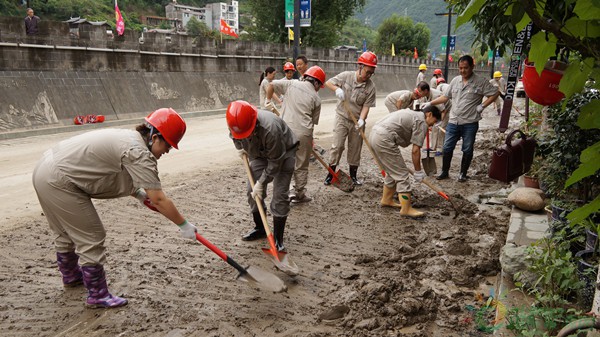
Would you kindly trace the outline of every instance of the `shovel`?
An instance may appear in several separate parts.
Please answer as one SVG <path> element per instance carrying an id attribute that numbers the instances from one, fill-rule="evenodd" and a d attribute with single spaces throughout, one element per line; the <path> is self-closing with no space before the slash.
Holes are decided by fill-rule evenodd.
<path id="1" fill-rule="evenodd" d="M 368 141 L 362 129 L 360 127 L 358 130 L 366 145 L 375 160 L 381 171 L 382 176 L 385 177 L 386 175 L 382 164 L 380 160 L 373 150 Z M 343 106 L 347 113 L 351 118 L 356 126 L 358 126 L 358 122 L 356 118 L 351 112 L 348 106 L 348 104 L 344 99 L 343 104 Z"/>
<path id="2" fill-rule="evenodd" d="M 238 279 L 247 282 L 265 290 L 276 292 L 281 292 L 286 290 L 287 288 L 283 281 L 273 274 L 251 266 L 244 268 L 206 239 L 196 232 L 196 239 L 232 266 L 239 271 Z"/>
<path id="3" fill-rule="evenodd" d="M 354 185 L 352 180 L 350 176 L 346 173 L 339 169 L 335 173 L 333 170 L 322 158 L 313 148 L 312 151 L 313 155 L 329 172 L 333 177 L 331 184 L 341 190 L 345 192 L 352 192 L 354 189 Z"/>
<path id="4" fill-rule="evenodd" d="M 268 256 L 279 270 L 291 276 L 299 275 L 299 268 L 295 263 L 291 261 L 287 253 L 278 251 L 275 245 L 275 241 L 273 235 L 267 222 L 267 218 L 263 207 L 262 206 L 262 202 L 259 196 L 256 196 L 255 199 L 263 224 L 266 233 L 270 248 L 262 248 L 263 252 Z M 250 182 L 253 187 L 255 184 L 246 154 L 243 159 L 244 165 Z"/>
<path id="5" fill-rule="evenodd" d="M 426 137 L 426 147 L 427 145 L 426 154 L 426 158 L 422 158 L 422 165 L 425 172 L 427 176 L 435 175 L 437 171 L 437 167 L 435 159 L 436 158 L 430 157 L 430 139 L 429 130 L 427 130 Z"/>
<path id="6" fill-rule="evenodd" d="M 451 203 L 452 206 L 455 211 L 455 215 L 454 218 L 455 218 L 461 213 L 460 209 L 453 199 L 450 198 L 446 193 L 442 191 L 442 189 L 430 180 L 429 177 L 426 177 L 421 181 L 439 195 Z M 414 170 L 411 170 L 413 169 L 407 167 L 407 168 L 412 175 L 414 175 Z"/>

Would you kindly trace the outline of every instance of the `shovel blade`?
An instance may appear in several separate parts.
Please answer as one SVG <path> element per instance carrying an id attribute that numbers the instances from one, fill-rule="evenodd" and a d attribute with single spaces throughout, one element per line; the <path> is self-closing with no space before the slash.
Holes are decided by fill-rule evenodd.
<path id="1" fill-rule="evenodd" d="M 354 184 L 350 176 L 346 173 L 340 169 L 341 170 L 337 170 L 336 175 L 332 181 L 332 185 L 341 190 L 348 193 L 353 191 L 354 189 Z"/>
<path id="2" fill-rule="evenodd" d="M 427 157 L 426 158 L 422 158 L 422 165 L 423 169 L 427 176 L 432 176 L 436 174 L 437 172 L 437 165 L 434 157 Z"/>
<path id="3" fill-rule="evenodd" d="M 251 266 L 247 268 L 245 272 L 238 275 L 238 280 L 240 280 L 256 286 L 261 289 L 274 292 L 276 293 L 286 291 L 287 287 L 283 281 L 275 275 L 256 267 Z"/>
<path id="4" fill-rule="evenodd" d="M 299 268 L 290 258 L 288 253 L 282 252 L 278 252 L 278 256 L 273 256 L 271 250 L 266 248 L 262 248 L 263 252 L 269 257 L 277 268 L 281 271 L 290 276 L 295 276 L 299 274 Z"/>

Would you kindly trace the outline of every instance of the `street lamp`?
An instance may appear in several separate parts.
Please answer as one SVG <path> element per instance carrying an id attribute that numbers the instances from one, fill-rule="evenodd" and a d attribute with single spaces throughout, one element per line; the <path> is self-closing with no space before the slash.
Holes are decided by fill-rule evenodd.
<path id="1" fill-rule="evenodd" d="M 448 16 L 447 34 L 446 49 L 446 53 L 444 69 L 444 77 L 448 82 L 449 80 L 448 76 L 449 68 L 449 62 L 448 58 L 449 58 L 450 45 L 451 23 L 452 12 L 452 8 L 450 5 L 448 12 L 446 13 L 435 13 L 436 16 Z"/>

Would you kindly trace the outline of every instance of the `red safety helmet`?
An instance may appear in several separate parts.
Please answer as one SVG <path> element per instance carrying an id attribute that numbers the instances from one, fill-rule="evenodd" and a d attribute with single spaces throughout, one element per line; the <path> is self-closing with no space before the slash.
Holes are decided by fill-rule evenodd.
<path id="1" fill-rule="evenodd" d="M 378 60 L 376 55 L 372 52 L 368 51 L 366 51 L 359 57 L 357 63 L 376 68 Z"/>
<path id="2" fill-rule="evenodd" d="M 314 78 L 320 81 L 321 83 L 321 88 L 323 88 L 326 79 L 326 75 L 324 71 L 318 66 L 312 66 L 305 72 L 304 77 L 309 76 Z"/>
<path id="3" fill-rule="evenodd" d="M 290 70 L 295 71 L 295 69 L 294 65 L 290 62 L 287 62 L 285 63 L 283 68 L 284 72 Z"/>
<path id="4" fill-rule="evenodd" d="M 442 75 L 442 70 L 440 69 L 435 69 L 433 73 L 435 75 Z"/>
<path id="5" fill-rule="evenodd" d="M 446 82 L 444 78 L 442 77 L 436 79 L 436 84 L 444 83 Z"/>
<path id="6" fill-rule="evenodd" d="M 178 149 L 178 144 L 186 132 L 186 124 L 182 117 L 177 112 L 171 108 L 161 108 L 149 114 L 145 119 L 148 123 L 158 130 L 158 131 L 171 147 Z"/>
<path id="7" fill-rule="evenodd" d="M 258 111 L 256 107 L 245 101 L 239 100 L 230 103 L 227 109 L 226 116 L 227 124 L 234 139 L 243 139 L 249 137 L 255 129 Z"/>

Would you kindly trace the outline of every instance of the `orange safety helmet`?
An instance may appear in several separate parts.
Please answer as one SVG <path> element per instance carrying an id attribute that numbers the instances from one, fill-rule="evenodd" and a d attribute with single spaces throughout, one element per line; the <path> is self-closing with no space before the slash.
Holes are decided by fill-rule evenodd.
<path id="1" fill-rule="evenodd" d="M 378 61 L 377 57 L 373 52 L 367 51 L 363 53 L 362 53 L 357 62 L 359 64 L 361 64 L 375 68 L 377 67 L 377 63 Z"/>
<path id="2" fill-rule="evenodd" d="M 255 129 L 258 111 L 256 107 L 247 102 L 242 100 L 238 100 L 230 103 L 227 109 L 226 116 L 227 124 L 234 139 L 243 139 L 249 137 Z"/>
<path id="3" fill-rule="evenodd" d="M 312 66 L 305 72 L 304 77 L 309 76 L 314 78 L 321 82 L 321 88 L 323 88 L 326 79 L 326 75 L 324 71 L 318 66 Z"/>
<path id="4" fill-rule="evenodd" d="M 440 69 L 435 69 L 433 73 L 435 75 L 442 75 L 442 70 Z"/>
<path id="5" fill-rule="evenodd" d="M 287 62 L 285 63 L 283 68 L 284 72 L 290 70 L 295 71 L 295 69 L 294 65 L 290 62 Z"/>
<path id="6" fill-rule="evenodd" d="M 446 82 L 444 78 L 442 77 L 436 79 L 436 84 L 444 83 Z"/>
<path id="7" fill-rule="evenodd" d="M 146 122 L 156 128 L 160 134 L 166 141 L 169 145 L 178 150 L 178 144 L 186 132 L 186 124 L 182 117 L 177 112 L 171 108 L 161 108 L 151 113 L 145 118 Z"/>

